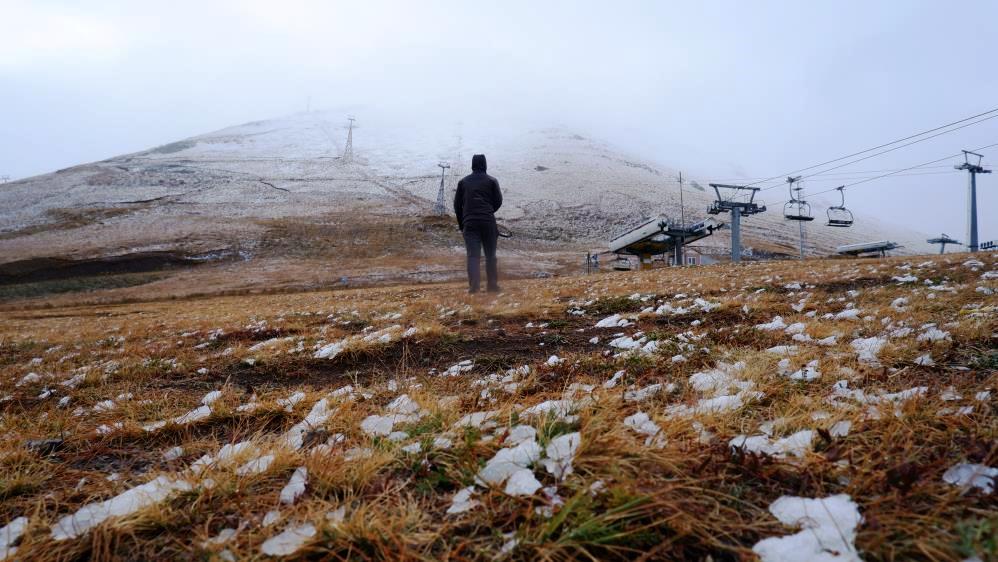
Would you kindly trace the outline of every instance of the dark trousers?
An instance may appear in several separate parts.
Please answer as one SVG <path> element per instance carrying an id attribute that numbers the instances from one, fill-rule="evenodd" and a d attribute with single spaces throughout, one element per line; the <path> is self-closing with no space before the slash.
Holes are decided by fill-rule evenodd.
<path id="1" fill-rule="evenodd" d="M 481 251 L 484 249 L 486 259 L 487 289 L 491 291 L 498 290 L 498 274 L 496 253 L 498 234 L 496 223 L 492 221 L 465 221 L 463 233 L 467 255 L 467 268 L 470 290 L 476 293 L 480 288 L 480 265 Z"/>

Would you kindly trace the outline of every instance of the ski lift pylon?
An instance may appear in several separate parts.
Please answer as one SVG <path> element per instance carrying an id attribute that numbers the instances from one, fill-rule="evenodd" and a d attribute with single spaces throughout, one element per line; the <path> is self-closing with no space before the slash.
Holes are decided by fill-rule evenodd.
<path id="1" fill-rule="evenodd" d="M 832 206 L 827 209 L 827 226 L 834 227 L 848 227 L 852 226 L 854 221 L 853 214 L 845 207 L 844 200 L 844 186 L 840 186 L 835 189 L 840 192 L 841 201 L 839 206 Z"/>
<path id="2" fill-rule="evenodd" d="M 786 220 L 799 221 L 813 221 L 814 218 L 811 212 L 811 207 L 802 197 L 800 193 L 803 189 L 799 184 L 801 176 L 795 177 L 787 177 L 787 181 L 790 193 L 790 200 L 785 203 L 784 208 L 784 217 Z M 797 187 L 793 187 L 795 183 L 799 183 Z M 796 190 L 797 194 L 793 194 Z"/>

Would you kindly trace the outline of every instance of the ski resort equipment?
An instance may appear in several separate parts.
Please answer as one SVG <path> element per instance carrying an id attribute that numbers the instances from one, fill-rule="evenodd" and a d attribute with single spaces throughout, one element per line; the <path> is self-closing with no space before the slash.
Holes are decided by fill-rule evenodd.
<path id="1" fill-rule="evenodd" d="M 965 162 L 954 167 L 958 170 L 966 170 L 969 172 L 968 195 L 968 222 L 967 247 L 970 252 L 976 252 L 978 248 L 977 210 L 976 193 L 976 175 L 991 173 L 991 170 L 984 169 L 980 164 L 983 156 L 980 154 L 964 150 Z M 977 162 L 972 164 L 969 160 L 973 157 L 977 157 Z"/>
<path id="2" fill-rule="evenodd" d="M 827 216 L 827 221 L 826 225 L 832 227 L 848 227 L 852 226 L 854 221 L 852 213 L 845 207 L 844 198 L 844 191 L 845 185 L 835 188 L 840 194 L 841 198 L 841 202 L 839 206 L 832 206 L 828 208 L 826 212 Z"/>
<path id="3" fill-rule="evenodd" d="M 513 236 L 512 231 L 503 225 L 497 223 L 498 236 L 502 238 L 510 238 Z"/>
<path id="4" fill-rule="evenodd" d="M 441 169 L 440 185 L 436 202 L 434 209 L 434 213 L 441 216 L 446 214 L 444 202 L 445 196 L 445 176 L 446 170 L 450 168 L 449 164 L 443 162 L 439 162 L 438 165 Z"/>
<path id="5" fill-rule="evenodd" d="M 940 254 L 943 254 L 945 250 L 945 246 L 948 244 L 957 245 L 963 245 L 960 242 L 948 236 L 947 234 L 943 233 L 940 237 L 936 238 L 927 239 L 926 242 L 930 244 L 940 244 Z"/>
<path id="6" fill-rule="evenodd" d="M 979 247 L 982 250 L 990 250 L 998 248 L 998 241 L 994 240 L 981 243 Z"/>
<path id="7" fill-rule="evenodd" d="M 784 204 L 784 218 L 788 220 L 806 222 L 814 221 L 810 206 L 802 197 L 801 192 L 803 189 L 799 184 L 801 176 L 795 177 L 787 177 L 787 181 L 790 194 L 790 199 Z M 793 187 L 796 182 L 798 187 Z"/>
<path id="8" fill-rule="evenodd" d="M 803 198 L 802 193 L 803 189 L 800 185 L 801 176 L 795 177 L 788 177 L 786 181 L 790 190 L 790 199 L 784 206 L 784 218 L 787 220 L 796 221 L 799 226 L 799 255 L 801 260 L 804 260 L 806 239 L 804 224 L 814 220 L 810 206 Z M 797 186 L 793 187 L 796 182 Z"/>
<path id="9" fill-rule="evenodd" d="M 761 188 L 711 183 L 710 185 L 715 191 L 717 198 L 707 210 L 708 214 L 731 213 L 731 259 L 735 264 L 741 261 L 740 222 L 741 216 L 748 216 L 766 211 L 766 206 L 755 202 L 754 197 Z M 744 194 L 747 190 L 749 194 L 748 201 L 734 201 L 734 196 L 740 193 Z M 721 196 L 720 189 L 732 190 L 732 194 L 726 199 Z"/>
<path id="10" fill-rule="evenodd" d="M 346 118 L 349 122 L 347 139 L 345 145 L 342 160 L 344 162 L 351 162 L 353 157 L 353 139 L 352 132 L 354 125 L 355 117 L 349 116 Z"/>
<path id="11" fill-rule="evenodd" d="M 868 254 L 874 254 L 879 253 L 881 257 L 885 257 L 887 251 L 893 250 L 902 247 L 898 244 L 890 241 L 878 241 L 872 242 L 837 246 L 837 253 L 843 255 L 858 256 Z"/>
<path id="12" fill-rule="evenodd" d="M 623 256 L 619 256 L 612 262 L 612 269 L 619 271 L 630 271 L 632 268 L 632 264 L 630 260 Z"/>
<path id="13" fill-rule="evenodd" d="M 639 257 L 642 264 L 647 263 L 653 255 L 665 254 L 671 251 L 675 254 L 674 264 L 682 264 L 682 247 L 687 243 L 705 238 L 721 227 L 723 223 L 710 218 L 690 226 L 686 227 L 670 222 L 667 217 L 661 216 L 644 222 L 609 241 L 609 251 L 618 255 L 625 254 Z"/>
<path id="14" fill-rule="evenodd" d="M 589 274 L 600 271 L 599 257 L 600 251 L 591 251 L 587 252 L 586 259 L 586 273 Z"/>

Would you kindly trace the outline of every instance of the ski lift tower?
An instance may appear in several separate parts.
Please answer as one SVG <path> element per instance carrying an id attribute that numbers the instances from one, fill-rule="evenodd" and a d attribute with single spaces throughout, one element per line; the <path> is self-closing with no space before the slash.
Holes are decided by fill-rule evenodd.
<path id="1" fill-rule="evenodd" d="M 969 252 L 978 252 L 978 246 L 977 210 L 976 199 L 976 175 L 991 173 L 991 170 L 984 169 L 980 164 L 983 156 L 980 154 L 964 150 L 965 162 L 954 167 L 958 170 L 966 170 L 970 173 L 968 188 L 968 233 L 967 237 L 968 241 L 967 245 Z M 971 157 L 977 157 L 977 163 L 970 163 Z"/>
<path id="2" fill-rule="evenodd" d="M 939 237 L 926 240 L 927 243 L 932 244 L 940 244 L 940 254 L 943 254 L 945 251 L 945 247 L 947 244 L 958 245 L 962 245 L 960 242 L 948 236 L 948 235 L 944 233 Z"/>
<path id="3" fill-rule="evenodd" d="M 446 170 L 450 168 L 449 164 L 443 162 L 439 162 L 438 165 L 441 169 L 441 178 L 436 203 L 434 207 L 434 213 L 442 216 L 446 214 L 444 203 L 445 193 L 445 176 Z"/>
<path id="4" fill-rule="evenodd" d="M 806 241 L 805 234 L 804 223 L 809 222 L 814 220 L 810 206 L 803 198 L 802 193 L 803 188 L 800 186 L 801 176 L 788 177 L 786 181 L 790 191 L 790 200 L 785 203 L 784 208 L 784 218 L 787 220 L 796 221 L 799 226 L 799 245 L 800 259 L 803 260 Z M 796 188 L 793 184 L 797 184 Z"/>
<path id="5" fill-rule="evenodd" d="M 352 116 L 348 116 L 347 118 L 349 122 L 348 129 L 348 133 L 343 155 L 343 160 L 348 162 L 352 161 L 353 155 L 353 145 L 352 130 L 356 119 Z"/>
<path id="6" fill-rule="evenodd" d="M 741 252 L 740 229 L 740 220 L 742 216 L 749 216 L 766 211 L 766 206 L 754 202 L 754 197 L 761 188 L 734 185 L 709 183 L 715 191 L 717 198 L 707 210 L 708 214 L 731 213 L 731 258 L 734 263 L 740 262 Z M 748 201 L 734 201 L 734 195 L 745 192 L 749 192 Z M 725 200 L 720 193 L 721 188 L 733 190 L 732 196 Z"/>

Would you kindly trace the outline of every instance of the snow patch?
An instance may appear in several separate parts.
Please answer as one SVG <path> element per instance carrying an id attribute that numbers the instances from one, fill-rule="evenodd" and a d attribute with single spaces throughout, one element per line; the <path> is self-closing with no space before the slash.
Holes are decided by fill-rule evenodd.
<path id="1" fill-rule="evenodd" d="M 73 514 L 62 517 L 51 527 L 51 535 L 54 540 L 59 541 L 80 537 L 109 518 L 130 515 L 144 508 L 163 502 L 177 492 L 190 491 L 193 487 L 188 481 L 161 476 L 153 480 L 130 489 L 108 500 L 87 504 Z"/>
<path id="2" fill-rule="evenodd" d="M 976 464 L 960 463 L 949 468 L 943 475 L 943 480 L 948 483 L 964 488 L 979 488 L 986 494 L 990 494 L 994 491 L 995 480 L 998 476 L 998 468 L 991 467 L 980 464 Z"/>
<path id="3" fill-rule="evenodd" d="M 261 545 L 261 552 L 266 555 L 271 556 L 287 556 L 296 552 L 310 539 L 316 535 L 317 531 L 315 526 L 310 523 L 306 523 L 287 528 L 279 534 L 269 538 Z"/>
<path id="4" fill-rule="evenodd" d="M 472 497 L 475 491 L 475 486 L 469 486 L 459 491 L 453 496 L 451 505 L 446 512 L 448 514 L 457 514 L 466 512 L 481 504 L 477 500 L 473 500 Z"/>
<path id="5" fill-rule="evenodd" d="M 14 519 L 0 529 L 0 560 L 5 560 L 16 553 L 17 547 L 13 546 L 20 538 L 27 528 L 29 520 L 26 516 L 22 516 Z"/>
<path id="6" fill-rule="evenodd" d="M 293 504 L 304 493 L 308 479 L 307 471 L 307 467 L 297 467 L 293 473 L 288 482 L 280 492 L 280 502 L 283 504 Z"/>
<path id="7" fill-rule="evenodd" d="M 863 519 L 856 504 L 845 494 L 818 499 L 783 496 L 770 505 L 769 510 L 783 525 L 802 528 L 800 532 L 790 536 L 768 538 L 758 542 L 752 549 L 765 562 L 857 562 L 861 560 L 854 545 L 856 530 Z"/>
<path id="8" fill-rule="evenodd" d="M 769 323 L 757 324 L 754 328 L 765 331 L 773 331 L 785 329 L 787 326 L 781 316 L 777 316 L 772 319 Z"/>
<path id="9" fill-rule="evenodd" d="M 572 464 L 578 449 L 581 443 L 581 436 L 579 432 L 575 432 L 567 434 L 561 435 L 551 440 L 545 450 L 547 457 L 540 462 L 547 471 L 558 479 L 563 479 L 574 471 Z"/>
<path id="10" fill-rule="evenodd" d="M 623 422 L 625 426 L 629 427 L 638 433 L 646 436 L 645 445 L 657 448 L 662 448 L 667 444 L 661 429 L 655 422 L 651 420 L 647 413 L 640 411 L 625 418 Z"/>

